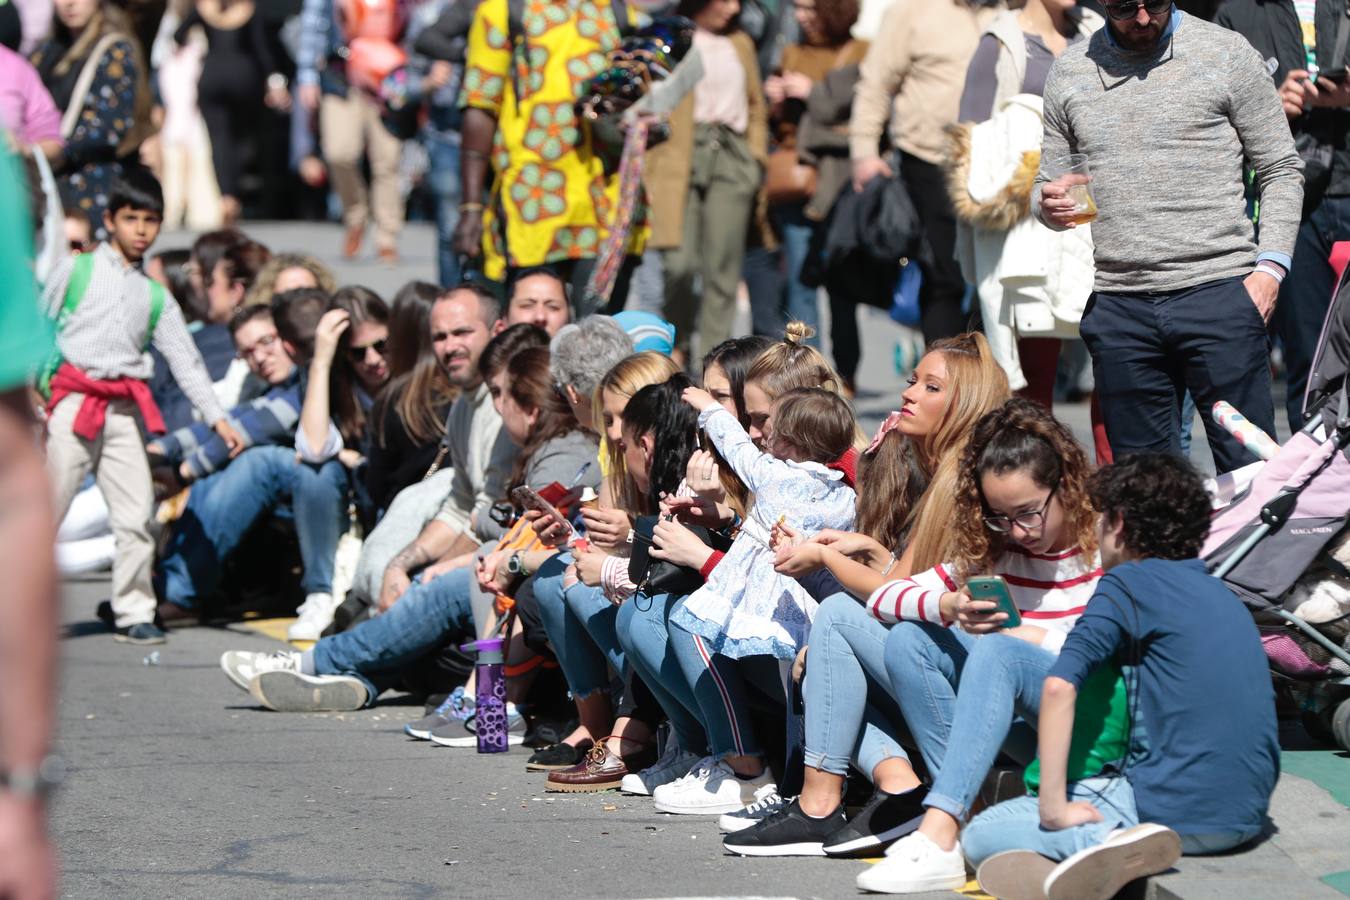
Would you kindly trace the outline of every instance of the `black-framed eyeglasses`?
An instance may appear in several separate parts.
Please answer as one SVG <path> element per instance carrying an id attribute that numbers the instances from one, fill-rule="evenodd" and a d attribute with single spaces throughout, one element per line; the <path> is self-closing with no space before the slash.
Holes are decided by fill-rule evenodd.
<path id="1" fill-rule="evenodd" d="M 1172 5 L 1172 0 L 1129 0 L 1122 2 L 1104 4 L 1105 13 L 1114 21 L 1123 21 L 1134 18 L 1136 14 L 1141 5 L 1149 15 L 1156 16 L 1168 10 Z"/>
<path id="2" fill-rule="evenodd" d="M 1001 514 L 983 516 L 983 520 L 987 528 L 995 533 L 1006 534 L 1010 532 L 1014 523 L 1027 532 L 1039 531 L 1045 525 L 1045 514 L 1057 491 L 1057 487 L 1050 491 L 1042 507 L 1038 510 L 1021 513 L 1011 517 Z"/>
<path id="3" fill-rule="evenodd" d="M 378 355 L 383 356 L 385 352 L 387 344 L 387 339 L 383 339 L 362 347 L 348 347 L 346 350 L 349 360 L 354 364 L 358 364 L 364 362 L 366 358 L 368 350 L 373 349 Z"/>

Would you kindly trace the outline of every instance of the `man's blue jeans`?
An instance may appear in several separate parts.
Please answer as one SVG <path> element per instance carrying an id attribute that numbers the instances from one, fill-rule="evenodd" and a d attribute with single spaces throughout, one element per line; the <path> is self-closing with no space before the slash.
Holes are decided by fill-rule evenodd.
<path id="1" fill-rule="evenodd" d="M 455 140 L 429 130 L 423 130 L 422 137 L 429 161 L 428 184 L 436 201 L 435 214 L 438 281 L 445 289 L 459 283 L 461 276 L 458 256 L 453 247 L 453 233 L 458 223 L 461 198 L 460 165 L 460 145 L 455 135 Z"/>
<path id="2" fill-rule="evenodd" d="M 975 867 L 994 854 L 1012 850 L 1029 850 L 1058 862 L 1082 850 L 1102 843 L 1112 831 L 1132 827 L 1139 824 L 1132 787 L 1124 777 L 1093 777 L 1069 784 L 1067 794 L 1069 802 L 1085 801 L 1094 805 L 1102 814 L 1103 820 L 1060 830 L 1051 830 L 1041 826 L 1038 797 L 1029 795 L 1005 801 L 983 811 L 968 824 L 961 834 L 961 846 L 968 861 Z"/>
<path id="3" fill-rule="evenodd" d="M 624 658 L 614 631 L 618 608 L 607 599 L 599 589 L 579 584 L 566 591 L 563 586 L 563 573 L 573 559 L 569 552 L 552 557 L 536 574 L 534 593 L 544 628 L 574 698 L 583 699 L 597 691 L 607 689 L 610 683 L 609 667 L 617 673 L 623 672 Z"/>
<path id="4" fill-rule="evenodd" d="M 803 285 L 799 276 L 808 257 L 811 240 L 818 224 L 805 217 L 805 202 L 772 206 L 769 210 L 771 220 L 781 235 L 781 250 L 785 268 L 784 277 L 787 317 L 789 321 L 801 321 L 808 324 L 818 335 L 810 341 L 813 346 L 819 346 L 820 322 L 817 288 Z"/>
<path id="5" fill-rule="evenodd" d="M 1350 238 L 1350 196 L 1325 196 L 1302 222 L 1298 234 L 1291 268 L 1281 286 L 1273 323 L 1282 344 L 1287 375 L 1286 410 L 1291 431 L 1297 431 L 1303 425 L 1302 404 L 1316 347 L 1335 286 L 1335 274 L 1329 260 L 1333 242 Z"/>
<path id="6" fill-rule="evenodd" d="M 871 779 L 876 766 L 890 758 L 908 759 L 898 740 L 901 712 L 890 695 L 884 655 L 889 628 L 867 612 L 860 602 L 844 592 L 827 597 L 819 607 L 811 629 L 804 684 L 806 766 L 845 776 L 852 761 L 867 778 Z"/>
<path id="7" fill-rule="evenodd" d="M 654 695 L 669 719 L 678 746 L 685 751 L 703 755 L 707 752 L 707 739 L 699 705 L 670 646 L 670 617 L 684 600 L 682 596 L 664 594 L 653 597 L 638 593 L 629 598 L 617 611 L 616 630 L 626 660 Z"/>
<path id="8" fill-rule="evenodd" d="M 1001 749 L 1024 764 L 1034 759 L 1035 745 L 1022 728 L 1009 740 L 1016 714 L 1028 722 L 1037 722 L 1042 684 L 1056 656 L 1031 643 L 1006 634 L 990 634 L 977 638 L 955 629 L 925 623 L 901 622 L 891 629 L 884 655 L 892 692 L 935 780 L 924 805 L 942 810 L 960 821 L 968 812 Z"/>
<path id="9" fill-rule="evenodd" d="M 335 459 L 316 467 L 298 461 L 293 447 L 261 446 L 247 450 L 222 470 L 194 484 L 185 511 L 173 528 L 168 548 L 158 567 L 164 599 L 190 609 L 196 601 L 210 594 L 219 583 L 221 567 L 238 546 L 243 537 L 264 514 L 293 515 L 304 569 L 300 584 L 305 593 L 331 592 L 337 544 L 347 525 L 349 476 L 345 466 Z"/>
<path id="10" fill-rule="evenodd" d="M 1118 294 L 1093 292 L 1079 328 L 1093 360 L 1094 378 L 1109 442 L 1117 458 L 1135 452 L 1164 452 L 1180 455 L 1181 398 L 1188 389 L 1202 415 L 1218 473 L 1230 471 L 1256 459 L 1208 414 L 1216 400 L 1228 401 L 1258 428 L 1274 435 L 1274 413 L 1269 366 L 1269 341 L 1265 324 L 1240 279 L 1234 277 L 1171 292 Z"/>
<path id="11" fill-rule="evenodd" d="M 382 690 L 393 685 L 404 668 L 451 639 L 471 640 L 475 633 L 469 594 L 471 571 L 468 567 L 450 571 L 426 583 L 415 582 L 389 610 L 347 631 L 319 640 L 312 650 L 315 675 L 341 674 L 355 676 L 366 684 L 369 702 L 373 702 Z"/>

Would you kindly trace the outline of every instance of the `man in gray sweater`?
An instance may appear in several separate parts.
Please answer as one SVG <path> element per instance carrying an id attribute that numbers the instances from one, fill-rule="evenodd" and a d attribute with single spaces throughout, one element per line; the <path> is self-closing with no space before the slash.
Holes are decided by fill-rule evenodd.
<path id="1" fill-rule="evenodd" d="M 1099 211 L 1093 227 L 1097 271 L 1093 295 L 1082 320 L 1082 334 L 1091 355 L 1108 438 L 1116 455 L 1142 451 L 1179 451 L 1181 397 L 1188 388 L 1202 411 L 1218 471 L 1225 472 L 1254 458 L 1206 414 L 1216 400 L 1228 400 L 1260 428 L 1275 433 L 1266 329 L 1294 248 L 1302 201 L 1302 168 L 1279 99 L 1258 54 L 1240 36 L 1174 9 L 1166 0 L 1106 2 L 1108 26 L 1080 44 L 1070 46 L 1052 68 L 1045 91 L 1045 137 L 1031 211 L 1056 231 L 1073 227 L 1081 212 L 1068 191 L 1083 175 L 1052 176 L 1056 161 L 1071 153 L 1085 154 L 1091 171 L 1090 189 Z M 1260 235 L 1246 214 L 1243 174 L 1244 158 L 1254 172 L 1260 207 Z"/>

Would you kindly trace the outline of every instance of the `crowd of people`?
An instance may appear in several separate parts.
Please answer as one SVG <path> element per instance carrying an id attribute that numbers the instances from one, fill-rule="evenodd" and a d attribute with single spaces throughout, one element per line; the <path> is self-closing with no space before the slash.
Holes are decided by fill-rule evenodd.
<path id="1" fill-rule="evenodd" d="M 407 736 L 455 748 L 478 744 L 473 641 L 504 639 L 507 742 L 532 747 L 526 767 L 551 792 L 625 791 L 669 814 L 717 816 L 732 855 L 885 856 L 856 879 L 861 890 L 900 894 L 963 887 L 968 864 L 996 897 L 1101 897 L 1180 858 L 1238 848 L 1260 834 L 1279 769 L 1274 697 L 1256 628 L 1242 605 L 1197 559 L 1212 508 L 1203 478 L 1186 460 L 1192 412 L 1225 400 L 1274 435 L 1271 333 L 1282 350 L 1293 430 L 1335 278 L 1330 243 L 1346 235 L 1350 80 L 1331 0 L 1292 0 L 1301 36 L 1257 0 L 1183 10 L 1164 0 L 982 2 L 683 0 L 670 9 L 583 0 L 305 1 L 282 16 L 249 0 L 121 5 L 111 0 L 0 3 L 0 123 L 9 135 L 0 185 L 24 291 L 0 303 L 1 443 L 18 445 L 30 416 L 39 419 L 64 571 L 111 569 L 111 598 L 97 610 L 119 642 L 161 644 L 170 630 L 268 604 L 296 617 L 287 637 L 309 648 L 223 654 L 223 673 L 265 707 L 282 712 L 362 709 L 390 689 L 427 698 Z M 237 225 L 267 154 L 258 120 L 289 116 L 291 162 L 305 184 L 331 185 L 351 259 L 371 229 L 378 260 L 397 266 L 412 146 L 437 233 L 436 279 L 409 281 L 392 297 L 344 284 L 318 259 L 265 246 Z M 891 308 L 924 336 L 898 408 L 869 437 L 855 416 L 859 303 Z M 694 73 L 663 117 L 626 121 L 617 140 L 577 104 L 634 59 Z M 1062 349 L 1081 339 L 1092 362 L 1092 458 L 1054 414 Z M 1251 450 L 1206 416 L 1206 434 L 1220 474 L 1255 460 Z M 32 459 L 14 454 L 0 482 L 27 504 Z M 201 233 L 189 248 L 154 251 L 160 228 L 185 221 Z M 1024 769 L 1025 797 L 983 788 L 998 768 Z M 733 334 L 740 287 L 749 292 L 753 335 Z M 32 765 L 42 739 L 3 765 Z M 818 341 L 824 295 L 832 356 Z"/>

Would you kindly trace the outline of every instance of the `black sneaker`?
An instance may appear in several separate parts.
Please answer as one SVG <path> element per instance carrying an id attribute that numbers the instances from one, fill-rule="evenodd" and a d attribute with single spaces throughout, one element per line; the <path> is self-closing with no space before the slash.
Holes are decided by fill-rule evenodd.
<path id="1" fill-rule="evenodd" d="M 128 627 L 115 629 L 114 640 L 120 642 L 147 645 L 163 644 L 167 642 L 165 632 L 152 623 L 139 623 Z"/>
<path id="2" fill-rule="evenodd" d="M 575 746 L 569 745 L 563 742 L 559 742 L 538 750 L 527 760 L 525 769 L 531 772 L 550 771 L 567 768 L 577 765 L 586 755 L 594 743 L 588 739 Z"/>
<path id="3" fill-rule="evenodd" d="M 926 811 L 923 804 L 928 788 L 921 786 L 900 794 L 890 794 L 878 789 L 868 803 L 846 824 L 829 837 L 824 844 L 824 854 L 831 856 L 849 856 L 870 854 L 917 829 Z"/>
<path id="4" fill-rule="evenodd" d="M 802 811 L 798 800 L 793 800 L 788 806 L 748 828 L 726 836 L 722 845 L 729 853 L 745 856 L 824 856 L 824 841 L 847 824 L 842 806 L 824 818 L 813 818 Z"/>

